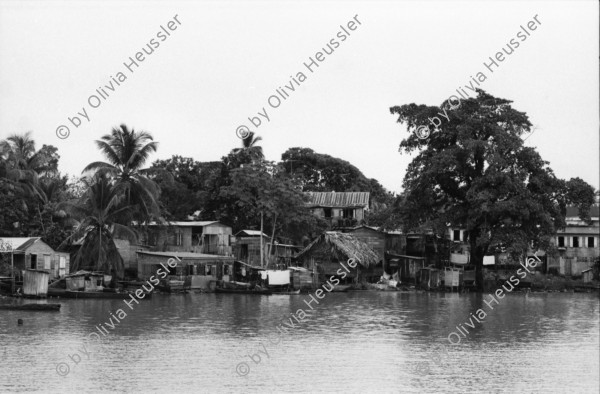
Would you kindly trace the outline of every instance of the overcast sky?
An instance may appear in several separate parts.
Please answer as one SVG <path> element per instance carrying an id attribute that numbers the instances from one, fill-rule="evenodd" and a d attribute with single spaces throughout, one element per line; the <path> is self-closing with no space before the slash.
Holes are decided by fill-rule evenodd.
<path id="1" fill-rule="evenodd" d="M 150 132 L 161 145 L 151 160 L 168 158 L 176 154 L 202 161 L 218 160 L 241 143 L 234 130 L 244 124 L 263 138 L 262 145 L 268 160 L 278 160 L 288 147 L 305 147 L 347 160 L 394 192 L 398 192 L 410 157 L 398 154 L 398 144 L 407 131 L 389 112 L 389 107 L 410 103 L 438 105 L 482 70 L 488 78 L 481 87 L 494 96 L 514 100 L 513 107 L 528 114 L 536 130 L 525 143 L 535 147 L 561 178 L 579 177 L 599 188 L 599 10 L 597 1 L 509 2 L 476 1 L 322 2 L 180 2 L 104 1 L 100 2 L 0 1 L 0 138 L 31 130 L 38 145 L 51 144 L 59 148 L 62 172 L 78 175 L 86 164 L 102 158 L 92 142 L 120 123 Z M 540 25 L 491 74 L 483 65 L 537 15 Z M 310 72 L 304 64 L 333 39 L 340 45 Z M 125 65 L 153 39 L 159 46 L 129 71 Z M 268 99 L 281 86 L 289 96 L 276 109 L 269 105 Z M 269 119 L 256 128 L 247 120 L 265 107 Z M 61 124 L 70 128 L 69 138 L 59 139 L 55 133 Z M 342 43 L 339 38 L 340 24 L 350 33 Z M 77 128 L 67 119 L 77 115 L 83 123 Z M 162 26 L 170 33 L 163 42 L 158 35 Z M 104 100 L 95 91 L 101 86 L 108 95 Z M 359 20 L 350 32 L 347 22 Z M 301 71 L 307 79 L 298 81 L 297 74 Z"/>

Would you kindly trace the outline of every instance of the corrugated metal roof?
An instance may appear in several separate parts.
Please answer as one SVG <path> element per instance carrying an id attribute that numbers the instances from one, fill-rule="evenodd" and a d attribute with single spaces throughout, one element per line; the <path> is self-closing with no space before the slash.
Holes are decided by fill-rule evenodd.
<path id="1" fill-rule="evenodd" d="M 217 221 L 171 221 L 163 223 L 151 222 L 146 225 L 148 226 L 169 226 L 190 227 L 202 227 L 210 225 L 217 224 L 228 227 L 230 227 Z M 137 223 L 133 221 L 132 225 L 137 225 Z M 146 224 L 142 224 L 142 226 L 144 225 Z"/>
<path id="2" fill-rule="evenodd" d="M 259 231 L 261 230 L 242 230 L 235 234 L 235 236 L 240 236 L 238 235 L 243 234 L 249 236 L 260 236 L 261 232 Z M 269 237 L 264 233 L 261 234 L 264 236 L 265 237 Z"/>
<path id="3" fill-rule="evenodd" d="M 349 207 L 363 207 L 368 206 L 370 194 L 369 192 L 309 192 L 310 200 L 307 206 L 314 207 L 342 208 Z"/>
<path id="4" fill-rule="evenodd" d="M 13 251 L 24 251 L 37 241 L 40 240 L 40 237 L 0 237 L 0 243 L 2 243 L 10 245 Z"/>
<path id="5" fill-rule="evenodd" d="M 140 254 L 156 256 L 165 257 L 177 257 L 181 259 L 209 260 L 214 260 L 233 261 L 234 259 L 233 257 L 217 255 L 205 254 L 189 252 L 160 252 L 140 251 L 135 252 Z"/>

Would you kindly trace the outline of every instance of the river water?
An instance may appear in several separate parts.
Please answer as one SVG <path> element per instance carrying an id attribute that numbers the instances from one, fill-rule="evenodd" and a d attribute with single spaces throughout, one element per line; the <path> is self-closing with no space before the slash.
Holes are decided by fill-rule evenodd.
<path id="1" fill-rule="evenodd" d="M 367 292 L 329 293 L 310 309 L 305 302 L 311 300 L 308 295 L 287 296 L 279 295 L 268 296 L 216 294 L 158 295 L 129 307 L 121 300 L 50 300 L 62 303 L 61 312 L 0 311 L 0 392 L 51 392 L 74 393 L 97 392 L 192 392 L 203 393 L 274 392 L 317 392 L 340 393 L 364 392 L 491 393 L 599 393 L 599 299 L 597 294 L 563 293 L 515 293 L 487 306 L 488 295 L 411 292 Z M 472 318 L 479 308 L 487 314 L 479 323 Z M 308 310 L 306 317 L 299 314 L 298 309 Z M 16 325 L 19 318 L 23 319 L 24 325 Z"/>

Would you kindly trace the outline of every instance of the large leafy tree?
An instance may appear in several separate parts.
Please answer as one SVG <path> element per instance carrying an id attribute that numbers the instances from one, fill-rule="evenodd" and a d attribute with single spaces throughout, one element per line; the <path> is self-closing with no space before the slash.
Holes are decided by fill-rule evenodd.
<path id="1" fill-rule="evenodd" d="M 581 180 L 575 179 L 567 182 L 556 178 L 551 169 L 534 148 L 525 146 L 522 137 L 530 131 L 531 124 L 526 114 L 511 107 L 511 101 L 494 97 L 481 90 L 477 90 L 477 97 L 462 101 L 460 105 L 446 101 L 439 107 L 411 104 L 393 107 L 389 110 L 398 117 L 398 122 L 406 125 L 410 135 L 399 143 L 401 152 L 417 154 L 407 168 L 403 184 L 405 191 L 396 209 L 406 228 L 431 228 L 442 236 L 450 227 L 467 229 L 469 236 L 471 262 L 476 266 L 478 285 L 482 284 L 482 262 L 484 256 L 500 248 L 517 256 L 525 254 L 530 244 L 535 248 L 551 248 L 549 241 L 558 228 L 563 227 L 566 204 L 577 204 L 584 216 L 594 199 L 594 189 Z M 436 116 L 440 117 L 439 112 L 446 116 L 425 140 L 417 136 L 417 130 Z M 423 136 L 422 129 L 418 133 Z"/>
<path id="2" fill-rule="evenodd" d="M 303 191 L 326 192 L 332 191 L 341 192 L 359 191 L 371 193 L 371 200 L 389 204 L 394 198 L 376 179 L 366 177 L 358 168 L 347 161 L 325 154 L 318 153 L 309 148 L 294 147 L 289 149 L 282 154 L 281 163 L 286 172 L 298 182 Z"/>
<path id="3" fill-rule="evenodd" d="M 238 203 L 234 194 L 228 193 L 222 193 L 222 190 L 232 186 L 233 181 L 231 175 L 232 171 L 247 166 L 260 165 L 263 161 L 264 156 L 261 147 L 256 144 L 263 139 L 257 136 L 251 131 L 242 141 L 242 147 L 232 149 L 228 155 L 222 157 L 221 162 L 213 162 L 205 163 L 206 165 L 210 164 L 204 184 L 206 188 L 201 194 L 205 202 L 201 216 L 203 219 L 218 220 L 233 227 L 235 231 L 248 228 L 252 228 L 253 224 L 248 214 Z"/>
<path id="4" fill-rule="evenodd" d="M 151 169 L 159 171 L 152 177 L 161 189 L 161 199 L 162 217 L 173 220 L 184 220 L 190 215 L 197 211 L 205 211 L 209 200 L 210 191 L 215 180 L 221 173 L 222 162 L 198 162 L 192 158 L 175 155 L 169 159 L 155 161 L 152 165 Z"/>
<path id="5" fill-rule="evenodd" d="M 292 179 L 278 166 L 271 162 L 260 161 L 231 170 L 231 184 L 221 189 L 221 195 L 232 200 L 244 217 L 239 219 L 248 223 L 248 227 L 255 228 L 260 222 L 260 230 L 264 232 L 267 227 L 271 230 L 271 243 L 273 243 L 278 229 L 283 236 L 300 241 L 302 234 L 309 232 L 317 225 L 317 219 L 306 207 L 306 196 L 300 190 Z"/>
<path id="6" fill-rule="evenodd" d="M 158 202 L 160 191 L 159 187 L 148 176 L 152 171 L 143 168 L 149 156 L 157 150 L 158 142 L 153 141 L 153 137 L 148 133 L 144 131 L 137 132 L 123 124 L 117 128 L 113 128 L 110 134 L 105 135 L 95 142 L 108 161 L 104 162 L 94 162 L 85 167 L 84 172 L 91 171 L 110 175 L 114 179 L 116 192 L 125 195 L 124 203 L 136 207 L 130 211 L 133 217 L 123 217 L 122 224 L 134 219 L 144 220 L 161 215 Z"/>

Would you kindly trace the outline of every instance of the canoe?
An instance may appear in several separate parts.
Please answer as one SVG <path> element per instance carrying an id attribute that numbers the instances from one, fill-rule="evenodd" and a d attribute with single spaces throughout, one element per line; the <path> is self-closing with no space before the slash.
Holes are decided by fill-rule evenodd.
<path id="1" fill-rule="evenodd" d="M 124 299 L 129 296 L 134 294 L 134 292 L 110 292 L 88 291 L 75 291 L 60 289 L 56 289 L 48 288 L 48 297 L 58 297 L 80 299 Z M 143 298 L 150 298 L 153 293 L 146 293 Z"/>
<path id="2" fill-rule="evenodd" d="M 10 304 L 12 305 L 0 305 L 0 310 L 12 310 L 33 311 L 59 311 L 62 304 L 26 304 L 16 305 Z"/>
<path id="3" fill-rule="evenodd" d="M 265 290 L 247 289 L 231 289 L 219 288 L 215 288 L 215 293 L 219 293 L 226 294 L 224 293 L 233 294 L 245 294 L 266 295 L 270 295 L 273 293 L 269 290 Z"/>
<path id="4" fill-rule="evenodd" d="M 349 290 L 352 286 L 353 285 L 336 285 L 335 287 L 334 285 L 332 292 L 345 292 Z"/>

